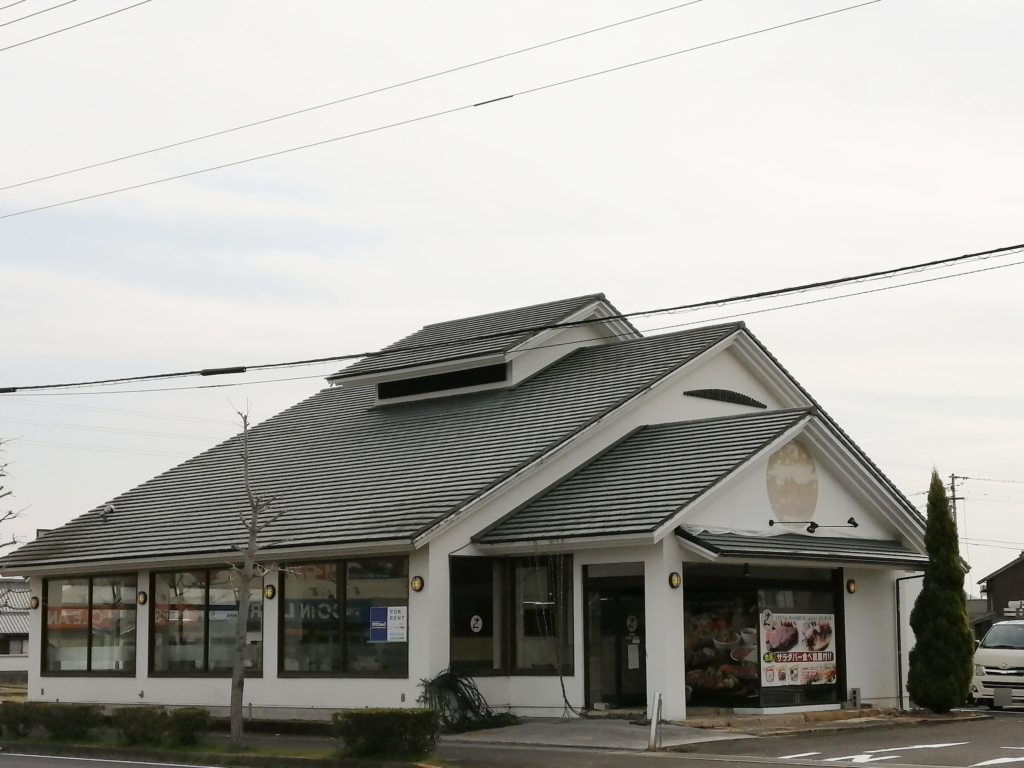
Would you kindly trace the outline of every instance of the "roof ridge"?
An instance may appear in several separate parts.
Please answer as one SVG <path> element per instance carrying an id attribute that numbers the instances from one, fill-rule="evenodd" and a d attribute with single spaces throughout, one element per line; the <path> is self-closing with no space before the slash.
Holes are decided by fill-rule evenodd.
<path id="1" fill-rule="evenodd" d="M 486 312 L 468 316 L 432 323 L 422 326 L 421 330 L 459 322 L 497 315 L 532 309 L 554 304 L 569 302 L 580 301 L 584 299 L 591 299 L 607 301 L 606 294 L 602 293 L 587 294 L 548 301 L 540 302 L 534 304 L 521 306 L 493 312 Z"/>

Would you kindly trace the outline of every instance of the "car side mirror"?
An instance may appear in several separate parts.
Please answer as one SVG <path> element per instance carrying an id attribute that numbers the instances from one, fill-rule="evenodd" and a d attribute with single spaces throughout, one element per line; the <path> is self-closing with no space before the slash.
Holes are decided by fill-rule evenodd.
<path id="1" fill-rule="evenodd" d="M 981 641 L 976 639 L 975 642 L 975 647 L 976 649 L 980 647 L 980 645 Z"/>

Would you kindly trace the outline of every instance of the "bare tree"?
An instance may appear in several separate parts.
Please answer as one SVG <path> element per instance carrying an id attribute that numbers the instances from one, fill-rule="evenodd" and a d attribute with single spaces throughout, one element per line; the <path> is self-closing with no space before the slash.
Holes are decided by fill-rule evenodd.
<path id="1" fill-rule="evenodd" d="M 259 584 L 270 569 L 258 562 L 261 550 L 259 535 L 285 512 L 273 510 L 276 497 L 255 489 L 251 476 L 252 459 L 249 440 L 249 411 L 235 410 L 241 420 L 241 456 L 247 509 L 238 513 L 247 535 L 245 544 L 235 546 L 242 554 L 242 565 L 231 563 L 233 580 L 237 585 L 238 601 L 231 683 L 230 712 L 231 746 L 238 748 L 243 746 L 244 731 L 243 712 L 247 630 L 250 602 L 250 593 L 254 582 Z"/>
<path id="2" fill-rule="evenodd" d="M 3 483 L 5 478 L 9 477 L 8 470 L 9 463 L 6 459 L 6 447 L 10 441 L 0 439 L 0 526 L 20 517 L 23 510 L 15 510 L 8 507 L 8 501 L 13 494 Z M 10 589 L 0 588 L 0 609 L 10 608 Z M 0 552 L 18 544 L 18 539 L 12 534 L 7 541 L 0 541 Z"/>

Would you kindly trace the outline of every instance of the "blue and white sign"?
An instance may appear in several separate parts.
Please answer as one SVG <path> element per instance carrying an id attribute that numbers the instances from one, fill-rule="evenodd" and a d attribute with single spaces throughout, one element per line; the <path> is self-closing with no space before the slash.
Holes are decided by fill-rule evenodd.
<path id="1" fill-rule="evenodd" d="M 407 642 L 407 608 L 403 606 L 393 606 L 389 607 L 369 607 L 370 621 L 370 635 L 369 642 Z"/>

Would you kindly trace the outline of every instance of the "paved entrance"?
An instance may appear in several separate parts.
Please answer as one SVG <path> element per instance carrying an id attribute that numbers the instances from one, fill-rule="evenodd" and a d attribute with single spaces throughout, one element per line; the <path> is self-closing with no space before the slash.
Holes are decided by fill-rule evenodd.
<path id="1" fill-rule="evenodd" d="M 442 737 L 442 742 L 476 744 L 499 744 L 532 746 L 582 747 L 596 749 L 627 750 L 644 750 L 648 748 L 649 726 L 638 725 L 625 720 L 603 719 L 586 719 L 538 718 L 525 720 L 519 725 Z M 750 737 L 743 734 L 723 733 L 679 725 L 662 725 L 662 747 L 671 747 L 715 741 L 728 741 Z"/>

